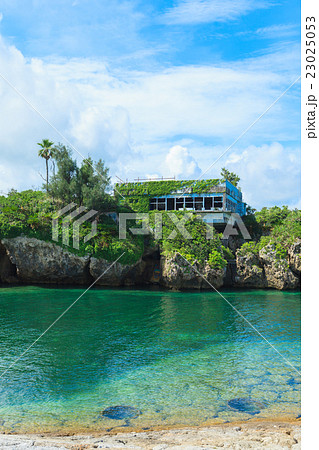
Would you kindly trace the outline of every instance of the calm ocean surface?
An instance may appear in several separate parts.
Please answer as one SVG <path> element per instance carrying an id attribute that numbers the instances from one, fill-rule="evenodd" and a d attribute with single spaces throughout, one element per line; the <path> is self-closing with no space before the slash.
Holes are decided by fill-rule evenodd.
<path id="1" fill-rule="evenodd" d="M 175 425 L 195 425 L 258 418 L 296 418 L 300 413 L 300 378 L 297 372 L 277 353 L 215 292 L 186 293 L 142 290 L 92 289 L 0 379 L 0 431 L 104 430 L 121 426 L 138 428 L 143 427 Z M 77 289 L 30 287 L 0 288 L 0 368 L 2 373 L 84 290 Z M 300 371 L 300 292 L 256 291 L 224 291 L 225 297 Z M 101 411 L 114 406 L 124 406 L 128 408 L 107 409 L 107 416 L 102 416 Z"/>

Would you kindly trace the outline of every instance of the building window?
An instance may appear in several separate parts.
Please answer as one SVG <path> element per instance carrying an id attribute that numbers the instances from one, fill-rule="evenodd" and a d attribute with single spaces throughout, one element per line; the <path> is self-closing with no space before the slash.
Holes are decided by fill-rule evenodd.
<path id="1" fill-rule="evenodd" d="M 173 198 L 168 198 L 167 201 L 167 210 L 174 210 L 175 208 L 175 199 Z"/>
<path id="2" fill-rule="evenodd" d="M 151 200 L 150 198 L 150 210 L 156 210 L 157 208 L 157 200 L 156 198 L 152 198 Z"/>
<path id="3" fill-rule="evenodd" d="M 213 201 L 212 197 L 205 197 L 204 200 L 204 209 L 206 210 L 210 210 L 212 209 L 212 205 Z"/>
<path id="4" fill-rule="evenodd" d="M 176 210 L 183 209 L 184 209 L 184 198 L 176 198 Z"/>
<path id="5" fill-rule="evenodd" d="M 203 210 L 203 197 L 195 197 L 195 210 L 201 210 L 199 211 Z"/>
<path id="6" fill-rule="evenodd" d="M 185 208 L 189 208 L 194 209 L 194 201 L 192 197 L 186 197 L 185 200 Z"/>
<path id="7" fill-rule="evenodd" d="M 236 203 L 230 200 L 231 199 L 226 199 L 226 210 L 229 211 L 235 212 L 236 210 Z"/>
<path id="8" fill-rule="evenodd" d="M 158 210 L 160 211 L 165 210 L 165 198 L 159 198 L 157 199 L 158 203 Z"/>
<path id="9" fill-rule="evenodd" d="M 221 197 L 214 197 L 214 208 L 222 208 L 223 206 L 223 198 Z"/>

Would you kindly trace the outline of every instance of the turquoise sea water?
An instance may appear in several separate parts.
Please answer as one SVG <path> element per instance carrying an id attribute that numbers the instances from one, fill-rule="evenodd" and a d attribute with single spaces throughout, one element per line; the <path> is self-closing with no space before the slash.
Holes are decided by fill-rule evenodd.
<path id="1" fill-rule="evenodd" d="M 141 428 L 172 425 L 202 425 L 210 423 L 261 418 L 296 418 L 300 413 L 300 378 L 297 372 L 277 353 L 215 292 L 186 293 L 157 291 L 92 289 L 83 296 L 0 380 L 0 430 L 16 431 L 99 430 L 122 426 Z M 82 289 L 30 287 L 0 288 L 0 367 L 1 373 L 82 293 Z M 281 353 L 300 371 L 300 292 L 256 291 L 226 291 L 224 295 Z M 101 411 L 113 406 L 129 406 L 137 409 L 141 414 L 128 418 L 120 414 L 120 420 L 102 416 Z"/>

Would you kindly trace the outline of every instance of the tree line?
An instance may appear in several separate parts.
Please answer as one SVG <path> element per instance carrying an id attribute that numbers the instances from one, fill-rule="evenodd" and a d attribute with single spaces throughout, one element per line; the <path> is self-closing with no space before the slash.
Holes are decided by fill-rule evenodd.
<path id="1" fill-rule="evenodd" d="M 114 205 L 114 201 L 109 193 L 111 186 L 111 179 L 109 175 L 109 169 L 105 166 L 105 162 L 101 159 L 94 161 L 89 157 L 84 159 L 79 167 L 76 161 L 72 156 L 72 150 L 64 145 L 60 144 L 56 145 L 48 139 L 44 139 L 36 145 L 39 145 L 38 155 L 45 160 L 46 174 L 45 183 L 44 187 L 48 194 L 55 198 L 67 203 L 74 202 L 80 206 L 85 204 L 86 207 L 101 210 L 107 210 Z M 221 181 L 229 180 L 234 186 L 238 186 L 240 178 L 234 173 L 225 168 L 221 169 Z M 53 170 L 50 175 L 50 162 Z"/>

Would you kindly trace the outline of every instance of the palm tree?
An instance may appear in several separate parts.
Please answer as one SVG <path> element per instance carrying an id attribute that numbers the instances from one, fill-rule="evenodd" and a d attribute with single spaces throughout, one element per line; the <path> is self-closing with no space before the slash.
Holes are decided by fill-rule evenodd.
<path id="1" fill-rule="evenodd" d="M 49 159 L 54 155 L 55 149 L 55 148 L 51 147 L 55 144 L 54 143 L 47 139 L 43 139 L 41 143 L 37 143 L 41 148 L 38 152 L 38 156 L 39 156 L 45 159 L 46 163 L 46 187 L 47 193 L 48 191 L 49 170 L 48 163 Z"/>

